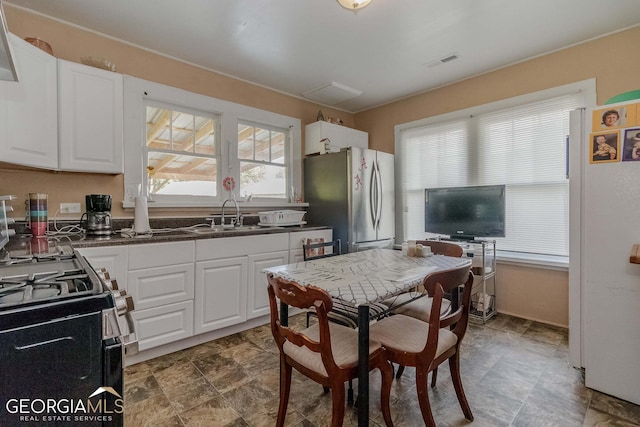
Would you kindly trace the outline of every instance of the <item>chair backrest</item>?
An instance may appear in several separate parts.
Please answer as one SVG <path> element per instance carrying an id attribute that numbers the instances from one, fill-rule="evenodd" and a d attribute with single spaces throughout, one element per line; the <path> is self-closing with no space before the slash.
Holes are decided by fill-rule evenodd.
<path id="1" fill-rule="evenodd" d="M 309 242 L 310 239 L 307 239 L 307 243 L 303 245 L 303 256 L 305 261 L 329 257 L 334 256 L 341 255 L 341 240 L 337 239 L 333 241 L 313 243 Z"/>
<path id="2" fill-rule="evenodd" d="M 302 286 L 294 282 L 279 278 L 269 272 L 268 277 L 268 291 L 270 308 L 271 328 L 274 338 L 282 354 L 284 342 L 288 341 L 299 347 L 304 346 L 313 352 L 321 354 L 327 372 L 331 373 L 336 367 L 331 346 L 329 323 L 327 314 L 332 307 L 332 299 L 325 290 L 312 286 Z M 282 324 L 280 318 L 277 299 L 288 306 L 303 309 L 314 308 L 318 318 L 319 340 L 312 339 L 302 333 Z"/>
<path id="3" fill-rule="evenodd" d="M 429 246 L 433 254 L 440 255 L 455 257 L 462 257 L 463 253 L 462 247 L 454 243 L 440 241 L 424 240 L 420 240 L 415 242 L 418 244 L 422 244 L 424 246 Z"/>
<path id="4" fill-rule="evenodd" d="M 448 270 L 437 272 L 426 277 L 423 284 L 428 294 L 433 297 L 430 319 L 437 319 L 437 321 L 431 321 L 429 325 L 429 334 L 427 344 L 424 351 L 428 351 L 430 345 L 437 345 L 438 333 L 438 329 L 447 328 L 454 324 L 452 331 L 458 338 L 458 342 L 462 340 L 468 325 L 472 289 L 473 285 L 473 275 L 470 270 L 470 266 L 466 266 Z M 458 307 L 450 313 L 440 318 L 440 311 L 443 294 L 451 292 L 463 284 L 462 298 L 459 301 Z"/>

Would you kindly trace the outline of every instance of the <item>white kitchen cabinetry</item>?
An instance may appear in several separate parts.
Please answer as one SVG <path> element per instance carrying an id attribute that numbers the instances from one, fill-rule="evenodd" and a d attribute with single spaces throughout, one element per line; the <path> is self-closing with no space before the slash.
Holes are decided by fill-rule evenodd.
<path id="1" fill-rule="evenodd" d="M 288 264 L 288 260 L 289 254 L 287 249 L 279 251 L 250 255 L 248 257 L 249 282 L 248 289 L 248 299 L 247 297 L 248 307 L 247 318 L 249 319 L 269 314 L 269 302 L 267 290 L 267 281 L 266 276 L 262 271 L 266 268 Z"/>
<path id="2" fill-rule="evenodd" d="M 211 331 L 244 322 L 249 319 L 268 313 L 268 305 L 265 276 L 260 272 L 265 267 L 286 264 L 288 249 L 288 234 L 259 235 L 201 240 L 196 241 L 196 287 L 195 332 L 200 333 Z"/>
<path id="3" fill-rule="evenodd" d="M 136 245 L 129 246 L 128 261 L 128 293 L 133 296 L 135 307 L 133 314 L 134 321 L 141 351 L 192 336 L 193 331 L 194 281 L 194 251 L 195 245 L 193 241 Z"/>
<path id="4" fill-rule="evenodd" d="M 51 169 L 58 169 L 57 78 L 57 67 L 56 58 L 50 55 L 12 34 L 8 34 L 14 55 L 19 78 L 19 82 L 0 81 L 0 159 L 4 162 Z"/>
<path id="5" fill-rule="evenodd" d="M 63 60 L 58 60 L 58 100 L 59 146 L 59 166 L 60 170 L 110 173 L 123 173 L 123 78 L 122 74 Z"/>
<path id="6" fill-rule="evenodd" d="M 323 238 L 326 243 L 333 240 L 333 229 L 324 229 L 322 230 L 302 231 L 289 233 L 289 263 L 303 262 L 304 259 L 303 252 L 303 245 L 306 241 L 306 239 L 313 238 L 311 239 Z"/>
<path id="7" fill-rule="evenodd" d="M 104 246 L 102 247 L 90 247 L 77 249 L 89 262 L 94 269 L 105 268 L 109 274 L 110 278 L 117 280 L 118 289 L 127 289 L 128 261 L 128 246 Z"/>
<path id="8" fill-rule="evenodd" d="M 196 333 L 202 333 L 241 323 L 246 319 L 247 258 L 242 256 L 221 259 L 196 262 L 196 298 L 194 328 Z"/>
<path id="9" fill-rule="evenodd" d="M 318 121 L 305 126 L 305 155 L 318 154 L 323 154 L 327 152 L 338 152 L 341 148 L 355 146 L 353 147 L 368 148 L 368 133 L 358 130 L 335 124 L 322 121 Z M 324 138 L 329 138 L 329 150 L 325 150 L 325 142 L 321 142 Z"/>

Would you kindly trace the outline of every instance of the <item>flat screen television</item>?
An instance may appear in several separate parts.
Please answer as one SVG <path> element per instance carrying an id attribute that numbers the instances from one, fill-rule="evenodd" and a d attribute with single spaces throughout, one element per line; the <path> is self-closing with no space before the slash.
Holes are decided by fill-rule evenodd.
<path id="1" fill-rule="evenodd" d="M 481 186 L 434 188 L 425 189 L 425 232 L 448 235 L 453 239 L 472 240 L 476 238 L 497 237 L 505 237 L 505 185 L 497 185 L 493 186 Z"/>

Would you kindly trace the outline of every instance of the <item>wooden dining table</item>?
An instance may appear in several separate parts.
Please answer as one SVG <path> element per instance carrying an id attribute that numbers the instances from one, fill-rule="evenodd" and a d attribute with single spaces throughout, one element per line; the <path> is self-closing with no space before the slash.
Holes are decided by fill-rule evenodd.
<path id="1" fill-rule="evenodd" d="M 411 290 L 420 285 L 427 276 L 435 272 L 471 265 L 471 259 L 434 255 L 426 257 L 409 257 L 398 250 L 386 249 L 373 249 L 331 257 L 266 268 L 263 272 L 273 274 L 304 286 L 313 285 L 326 290 L 333 299 L 334 307 L 346 306 L 357 307 L 358 317 L 358 347 L 359 351 L 358 374 L 358 426 L 369 426 L 369 369 L 368 362 L 369 324 L 371 320 L 369 305 L 392 297 Z M 286 322 L 288 315 L 287 307 L 283 305 L 281 309 L 281 321 Z"/>

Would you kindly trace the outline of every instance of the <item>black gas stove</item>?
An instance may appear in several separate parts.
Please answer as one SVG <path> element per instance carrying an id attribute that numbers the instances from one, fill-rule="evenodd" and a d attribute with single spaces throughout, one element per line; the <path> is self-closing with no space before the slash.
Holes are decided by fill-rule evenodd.
<path id="1" fill-rule="evenodd" d="M 131 297 L 117 289 L 117 283 L 109 278 L 108 272 L 96 270 L 78 253 L 69 247 L 55 247 L 51 250 L 28 254 L 11 253 L 0 258 L 0 361 L 0 425 L 26 425 L 32 424 L 70 426 L 117 426 L 123 424 L 123 372 L 125 347 L 133 354 L 137 349 L 130 312 L 134 309 Z"/>

